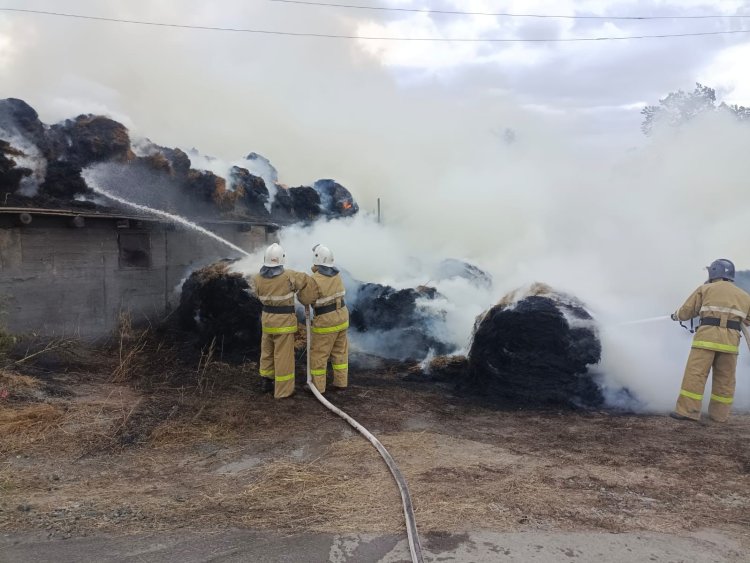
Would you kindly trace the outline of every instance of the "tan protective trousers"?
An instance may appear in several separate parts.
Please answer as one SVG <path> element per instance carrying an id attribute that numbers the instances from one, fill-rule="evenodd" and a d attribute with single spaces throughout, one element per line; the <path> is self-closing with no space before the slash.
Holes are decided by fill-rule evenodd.
<path id="1" fill-rule="evenodd" d="M 333 387 L 346 388 L 348 384 L 348 343 L 347 330 L 337 332 L 320 334 L 316 332 L 312 334 L 310 361 L 312 380 L 319 392 L 324 393 L 326 388 L 327 365 L 330 357 L 333 371 Z"/>
<path id="2" fill-rule="evenodd" d="M 288 397 L 294 393 L 295 381 L 294 333 L 274 334 L 263 333 L 261 341 L 261 352 L 259 370 L 261 376 L 275 380 L 274 391 L 274 398 L 278 399 Z"/>
<path id="3" fill-rule="evenodd" d="M 709 415 L 712 420 L 719 422 L 726 422 L 730 414 L 735 388 L 735 374 L 738 356 L 734 354 L 718 352 L 704 349 L 692 348 L 688 359 L 680 392 L 675 411 L 679 414 L 696 420 L 700 420 L 704 390 L 708 375 L 712 368 L 711 398 L 709 406 Z"/>

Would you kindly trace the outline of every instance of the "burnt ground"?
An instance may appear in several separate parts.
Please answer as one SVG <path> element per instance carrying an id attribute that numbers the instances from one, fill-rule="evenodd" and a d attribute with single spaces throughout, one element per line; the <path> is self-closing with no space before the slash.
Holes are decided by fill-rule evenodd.
<path id="1" fill-rule="evenodd" d="M 50 539 L 105 534 L 188 531 L 210 532 L 236 528 L 267 531 L 283 535 L 302 533 L 347 533 L 398 534 L 403 532 L 400 499 L 395 484 L 372 446 L 300 388 L 292 399 L 277 401 L 260 393 L 251 362 L 237 369 L 204 354 L 198 363 L 177 368 L 171 353 L 161 350 L 162 362 L 137 357 L 148 350 L 137 341 L 131 348 L 84 349 L 67 342 L 20 363 L 7 362 L 0 374 L 0 529 L 4 533 L 44 532 Z M 453 537 L 474 530 L 501 532 L 634 532 L 688 535 L 704 529 L 716 530 L 750 550 L 750 414 L 738 414 L 726 425 L 685 424 L 662 416 L 617 415 L 600 412 L 498 410 L 478 406 L 429 382 L 392 367 L 351 373 L 351 389 L 330 399 L 377 435 L 398 462 L 409 483 L 420 530 L 425 538 Z M 150 371 L 148 377 L 132 375 L 138 370 Z"/>

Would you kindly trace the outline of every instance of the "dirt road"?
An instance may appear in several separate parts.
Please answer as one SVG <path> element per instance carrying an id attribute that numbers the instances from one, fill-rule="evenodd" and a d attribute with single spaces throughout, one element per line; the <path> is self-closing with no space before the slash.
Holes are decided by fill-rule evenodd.
<path id="1" fill-rule="evenodd" d="M 268 545 L 267 561 L 280 561 L 299 544 L 325 556 L 342 537 L 358 537 L 373 553 L 339 561 L 397 561 L 401 557 L 402 517 L 398 492 L 380 458 L 369 444 L 302 390 L 290 400 L 278 401 L 257 392 L 256 383 L 240 371 L 216 363 L 198 384 L 112 384 L 109 373 L 54 373 L 14 383 L 13 393 L 0 408 L 0 532 L 6 534 L 2 551 L 20 560 L 42 560 L 45 552 L 63 555 L 70 546 L 91 545 L 93 551 L 121 544 L 117 561 L 210 560 L 198 547 L 238 542 L 240 555 L 260 536 Z M 750 415 L 738 414 L 726 425 L 687 424 L 661 416 L 614 415 L 602 412 L 514 411 L 478 407 L 430 383 L 393 371 L 352 375 L 353 387 L 332 399 L 376 434 L 391 452 L 409 481 L 421 534 L 426 538 L 460 538 L 455 545 L 426 544 L 429 552 L 450 561 L 495 560 L 491 549 L 508 548 L 510 560 L 595 560 L 601 552 L 610 561 L 644 560 L 647 550 L 658 560 L 711 561 L 747 561 L 750 547 Z M 153 544 L 175 545 L 137 557 L 128 554 Z M 196 553 L 196 560 L 177 555 L 185 546 Z M 695 536 L 708 528 L 715 541 Z M 216 560 L 242 560 L 230 554 Z"/>
<path id="2" fill-rule="evenodd" d="M 152 534 L 143 533 L 126 536 L 98 536 L 66 540 L 51 540 L 31 535 L 16 535 L 0 539 L 0 561 L 7 563 L 78 563 L 82 562 L 111 563 L 166 563 L 176 561 L 182 563 L 299 562 L 362 563 L 401 563 L 410 561 L 407 541 L 393 534 L 375 536 L 366 534 L 337 535 L 317 533 L 309 533 L 284 536 L 267 532 L 253 532 L 245 530 L 231 530 L 226 532 L 209 533 L 193 531 Z M 648 561 L 713 562 L 738 562 L 747 560 L 740 547 L 730 538 L 715 532 L 702 531 L 685 537 L 662 534 L 639 534 L 523 532 L 519 533 L 474 532 L 461 534 L 427 533 L 423 539 L 425 561 L 467 563 L 489 561 L 552 563 L 571 561 L 578 563 L 619 563 Z"/>

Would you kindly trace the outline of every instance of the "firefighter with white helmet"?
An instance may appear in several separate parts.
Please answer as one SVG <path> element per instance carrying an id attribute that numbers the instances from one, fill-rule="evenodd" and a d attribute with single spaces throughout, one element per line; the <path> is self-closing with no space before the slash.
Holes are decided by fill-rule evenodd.
<path id="1" fill-rule="evenodd" d="M 718 259 L 708 266 L 708 280 L 693 292 L 681 308 L 671 315 L 674 321 L 685 321 L 700 316 L 700 325 L 695 334 L 675 410 L 671 415 L 674 419 L 700 420 L 705 385 L 710 371 L 712 371 L 712 383 L 709 406 L 709 417 L 715 422 L 724 422 L 728 419 L 734 397 L 736 369 L 742 323 L 750 326 L 750 295 L 734 284 L 735 266 L 729 259 Z"/>
<path id="2" fill-rule="evenodd" d="M 315 387 L 323 394 L 326 388 L 327 365 L 330 359 L 333 373 L 333 381 L 332 390 L 342 390 L 348 386 L 348 342 L 347 331 L 349 324 L 349 314 L 344 300 L 345 290 L 339 270 L 336 266 L 333 253 L 328 247 L 318 244 L 313 249 L 313 261 L 311 281 L 298 295 L 300 302 L 306 305 L 312 305 L 314 313 L 312 328 L 312 340 L 310 346 L 310 364 L 311 374 Z"/>
<path id="3" fill-rule="evenodd" d="M 266 391 L 274 390 L 274 398 L 279 399 L 293 395 L 295 384 L 294 338 L 297 331 L 297 320 L 294 303 L 295 294 L 307 287 L 310 277 L 304 273 L 285 269 L 286 258 L 283 248 L 275 243 L 266 248 L 263 265 L 258 273 L 251 278 L 251 286 L 263 306 L 261 319 L 262 327 L 261 352 L 259 370 Z"/>

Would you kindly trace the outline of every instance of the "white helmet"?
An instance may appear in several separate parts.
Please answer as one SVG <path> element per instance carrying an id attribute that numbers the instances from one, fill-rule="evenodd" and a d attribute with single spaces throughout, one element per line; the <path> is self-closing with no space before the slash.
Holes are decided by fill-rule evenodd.
<path id="1" fill-rule="evenodd" d="M 282 247 L 278 244 L 274 243 L 267 248 L 265 252 L 263 265 L 267 267 L 274 267 L 284 265 L 286 261 L 284 251 Z"/>
<path id="2" fill-rule="evenodd" d="M 319 266 L 334 266 L 334 256 L 332 251 L 327 247 L 319 244 L 313 247 L 314 256 L 313 260 L 313 264 Z"/>

